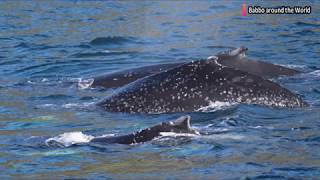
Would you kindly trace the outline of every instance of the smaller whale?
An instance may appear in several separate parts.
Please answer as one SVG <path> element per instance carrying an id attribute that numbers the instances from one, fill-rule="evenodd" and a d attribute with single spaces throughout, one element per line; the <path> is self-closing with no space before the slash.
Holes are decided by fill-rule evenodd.
<path id="1" fill-rule="evenodd" d="M 109 144 L 113 143 L 122 144 L 134 144 L 146 142 L 151 140 L 162 135 L 160 134 L 164 132 L 182 133 L 198 135 L 200 134 L 199 132 L 191 128 L 190 124 L 191 118 L 189 115 L 185 115 L 180 117 L 175 120 L 167 122 L 163 122 L 159 124 L 152 127 L 147 128 L 140 131 L 125 135 L 119 136 L 97 137 L 93 138 L 90 142 L 97 143 L 105 143 Z"/>

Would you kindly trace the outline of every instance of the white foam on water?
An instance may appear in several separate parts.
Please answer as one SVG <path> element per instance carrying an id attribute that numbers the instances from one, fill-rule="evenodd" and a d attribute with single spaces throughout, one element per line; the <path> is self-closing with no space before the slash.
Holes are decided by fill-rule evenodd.
<path id="1" fill-rule="evenodd" d="M 320 70 L 316 70 L 314 71 L 309 73 L 309 74 L 314 75 L 318 77 L 320 77 Z"/>
<path id="2" fill-rule="evenodd" d="M 200 137 L 202 138 L 205 138 L 215 140 L 223 140 L 227 139 L 232 140 L 242 140 L 247 139 L 247 137 L 242 135 L 234 134 L 216 134 L 212 135 L 208 135 Z"/>
<path id="3" fill-rule="evenodd" d="M 210 101 L 208 106 L 205 106 L 198 109 L 195 111 L 202 112 L 214 112 L 219 110 L 223 110 L 228 108 L 237 104 L 237 103 L 224 102 L 218 101 Z"/>
<path id="4" fill-rule="evenodd" d="M 86 103 L 68 103 L 61 106 L 64 108 L 84 108 L 89 107 L 95 104 L 95 102 L 90 102 Z"/>
<path id="5" fill-rule="evenodd" d="M 86 89 L 90 88 L 94 81 L 94 79 L 86 79 L 78 78 L 78 87 L 81 89 Z"/>
<path id="6" fill-rule="evenodd" d="M 52 107 L 50 108 L 54 107 L 57 107 L 57 105 L 53 104 L 40 104 L 42 105 L 37 105 L 36 107 L 41 108 L 45 108 Z"/>
<path id="7" fill-rule="evenodd" d="M 47 146 L 50 146 L 50 144 L 54 143 L 58 145 L 60 145 L 64 147 L 68 147 L 75 144 L 89 143 L 94 137 L 94 136 L 84 134 L 81 132 L 66 132 L 68 133 L 64 133 L 52 138 L 47 139 L 45 142 Z"/>
<path id="8" fill-rule="evenodd" d="M 301 65 L 289 64 L 276 64 L 278 63 L 274 64 L 277 65 L 289 68 L 296 69 L 304 69 L 308 66 L 305 65 Z"/>

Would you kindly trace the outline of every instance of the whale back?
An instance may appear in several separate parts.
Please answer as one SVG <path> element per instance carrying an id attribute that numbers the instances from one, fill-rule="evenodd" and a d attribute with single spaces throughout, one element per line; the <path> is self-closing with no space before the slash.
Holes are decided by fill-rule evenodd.
<path id="1" fill-rule="evenodd" d="M 275 83 L 252 74 L 231 68 L 218 65 L 213 61 L 199 60 L 176 67 L 138 80 L 119 89 L 102 101 L 97 104 L 102 107 L 107 111 L 116 112 L 141 113 L 157 113 L 180 112 L 189 112 L 196 111 L 202 107 L 207 106 L 212 102 L 218 101 L 222 102 L 254 104 L 278 107 L 299 107 L 307 105 L 300 97 L 286 89 Z"/>
<path id="2" fill-rule="evenodd" d="M 278 65 L 277 65 L 262 61 L 258 61 L 250 59 L 247 58 L 245 53 L 247 52 L 248 48 L 242 47 L 233 50 L 222 53 L 216 55 L 217 59 L 216 61 L 220 64 L 228 67 L 247 72 L 267 79 L 270 78 L 275 78 L 281 76 L 291 76 L 299 73 L 299 71 Z"/>

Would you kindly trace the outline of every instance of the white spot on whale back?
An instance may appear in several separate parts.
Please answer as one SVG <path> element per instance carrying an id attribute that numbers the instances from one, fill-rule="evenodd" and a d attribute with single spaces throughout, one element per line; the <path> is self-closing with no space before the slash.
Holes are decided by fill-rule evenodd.
<path id="1" fill-rule="evenodd" d="M 162 136 L 171 137 L 194 137 L 199 136 L 199 134 L 197 131 L 196 134 L 186 133 L 182 133 L 168 132 L 160 132 L 161 137 Z"/>
<path id="2" fill-rule="evenodd" d="M 224 102 L 218 101 L 209 101 L 209 105 L 207 106 L 202 107 L 196 110 L 196 111 L 201 112 L 214 112 L 219 110 L 223 110 L 228 108 L 237 104 L 237 103 Z"/>
<path id="3" fill-rule="evenodd" d="M 68 147 L 75 144 L 87 143 L 91 141 L 94 137 L 90 135 L 83 134 L 82 132 L 67 132 L 69 133 L 64 133 L 52 138 L 50 138 L 45 141 L 46 145 L 50 146 L 50 144 L 56 144 L 63 147 Z"/>

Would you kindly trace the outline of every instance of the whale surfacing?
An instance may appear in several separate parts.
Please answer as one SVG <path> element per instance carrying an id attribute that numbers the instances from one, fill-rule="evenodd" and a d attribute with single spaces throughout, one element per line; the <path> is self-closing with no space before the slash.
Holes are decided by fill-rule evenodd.
<path id="1" fill-rule="evenodd" d="M 277 107 L 302 107 L 307 105 L 300 97 L 286 89 L 275 83 L 250 73 L 221 65 L 215 60 L 200 60 L 183 64 L 165 71 L 151 75 L 135 81 L 118 89 L 116 92 L 109 96 L 104 100 L 97 104 L 102 107 L 107 111 L 114 112 L 141 113 L 158 113 L 181 112 L 191 112 L 208 105 L 212 101 L 253 104 Z"/>
<path id="2" fill-rule="evenodd" d="M 265 79 L 274 78 L 281 76 L 291 76 L 300 73 L 299 71 L 281 66 L 262 61 L 258 61 L 246 58 L 246 53 L 249 48 L 241 47 L 228 51 L 219 53 L 216 55 L 208 57 L 208 61 L 213 60 L 218 64 L 246 72 L 265 78 Z M 118 71 L 98 76 L 93 78 L 94 80 L 91 87 L 113 88 L 117 88 L 130 83 L 141 78 L 158 73 L 162 72 L 181 65 L 185 63 L 179 62 L 177 63 L 159 64 L 146 66 Z"/>
<path id="3" fill-rule="evenodd" d="M 191 117 L 188 115 L 184 116 L 182 116 L 175 120 L 167 122 L 163 122 L 159 124 L 142 130 L 137 132 L 126 135 L 110 137 L 98 137 L 94 138 L 89 142 L 95 142 L 104 143 L 111 144 L 109 143 L 126 144 L 134 144 L 146 142 L 151 140 L 159 136 L 161 136 L 161 133 L 170 132 L 176 133 L 193 134 L 200 134 L 196 130 L 192 129 L 190 125 Z"/>

